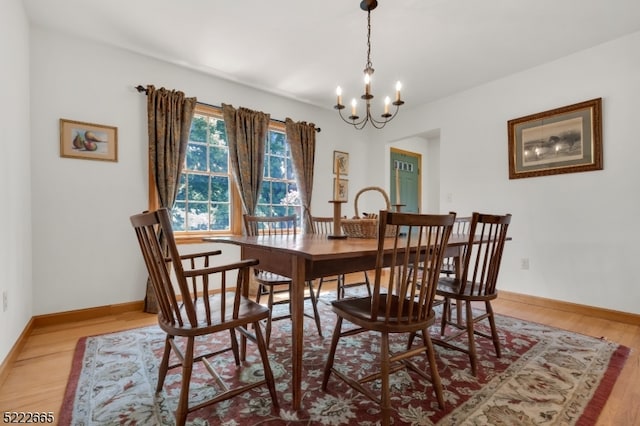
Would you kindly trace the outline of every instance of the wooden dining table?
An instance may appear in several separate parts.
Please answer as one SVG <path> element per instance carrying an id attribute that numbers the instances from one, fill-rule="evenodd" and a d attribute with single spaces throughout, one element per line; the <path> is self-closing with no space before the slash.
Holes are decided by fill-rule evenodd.
<path id="1" fill-rule="evenodd" d="M 255 258 L 259 260 L 260 269 L 290 277 L 292 281 L 290 298 L 291 302 L 292 329 L 291 333 L 292 381 L 291 385 L 293 410 L 300 410 L 302 400 L 303 342 L 305 281 L 323 277 L 375 269 L 377 250 L 377 239 L 348 238 L 344 239 L 330 239 L 325 235 L 305 234 L 286 236 L 235 236 L 207 237 L 203 239 L 208 242 L 233 244 L 241 247 L 241 259 Z M 445 257 L 458 257 L 468 241 L 468 235 L 451 235 Z M 387 243 L 391 252 L 394 238 L 388 238 Z M 248 296 L 249 288 L 244 288 L 245 296 Z"/>

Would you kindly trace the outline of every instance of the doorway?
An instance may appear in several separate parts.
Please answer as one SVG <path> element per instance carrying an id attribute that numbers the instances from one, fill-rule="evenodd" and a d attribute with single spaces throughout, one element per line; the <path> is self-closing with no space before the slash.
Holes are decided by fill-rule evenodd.
<path id="1" fill-rule="evenodd" d="M 420 213 L 421 199 L 421 174 L 422 154 L 403 150 L 395 148 L 390 148 L 390 200 L 392 205 L 401 204 L 401 212 Z"/>

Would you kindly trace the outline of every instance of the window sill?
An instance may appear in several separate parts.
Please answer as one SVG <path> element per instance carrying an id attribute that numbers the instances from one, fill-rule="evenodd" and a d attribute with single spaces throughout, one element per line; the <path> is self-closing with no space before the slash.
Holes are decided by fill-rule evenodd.
<path id="1" fill-rule="evenodd" d="M 227 232 L 223 233 L 203 233 L 199 234 L 193 233 L 184 234 L 186 233 L 178 234 L 179 233 L 174 234 L 175 240 L 177 245 L 188 244 L 199 244 L 203 243 L 203 238 L 207 237 L 211 237 L 215 236 L 216 237 L 233 236 L 234 234 Z"/>

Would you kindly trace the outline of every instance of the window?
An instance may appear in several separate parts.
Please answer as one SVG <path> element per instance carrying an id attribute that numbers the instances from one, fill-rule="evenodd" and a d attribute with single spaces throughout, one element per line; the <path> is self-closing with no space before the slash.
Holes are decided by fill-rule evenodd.
<path id="1" fill-rule="evenodd" d="M 229 169 L 229 152 L 224 122 L 220 109 L 202 104 L 197 104 L 192 122 L 186 156 L 186 163 L 180 181 L 179 191 L 172 212 L 173 228 L 178 238 L 184 239 L 201 234 L 220 233 L 242 233 L 242 205 Z M 300 202 L 297 195 L 297 188 L 291 163 L 290 152 L 283 125 L 273 121 L 270 126 L 265 149 L 265 162 L 263 180 L 257 208 L 257 215 L 280 216 L 299 212 Z"/>
<path id="2" fill-rule="evenodd" d="M 283 129 L 279 130 L 269 129 L 265 150 L 265 160 L 262 187 L 255 215 L 266 216 L 283 216 L 298 213 L 298 220 L 300 215 L 296 208 L 300 206 L 300 201 L 298 197 L 297 186 L 293 171 L 289 146 Z"/>

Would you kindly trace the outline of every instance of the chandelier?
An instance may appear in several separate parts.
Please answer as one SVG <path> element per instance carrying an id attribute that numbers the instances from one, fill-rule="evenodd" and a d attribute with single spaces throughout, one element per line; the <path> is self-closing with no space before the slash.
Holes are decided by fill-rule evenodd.
<path id="1" fill-rule="evenodd" d="M 374 72 L 370 56 L 371 52 L 371 11 L 377 7 L 377 0 L 362 0 L 360 4 L 360 8 L 367 12 L 367 60 L 364 72 L 365 93 L 360 97 L 365 101 L 365 106 L 366 112 L 362 119 L 357 114 L 357 102 L 354 97 L 351 102 L 351 115 L 346 118 L 341 111 L 346 108 L 342 103 L 342 89 L 338 86 L 336 91 L 337 97 L 337 103 L 334 107 L 339 113 L 342 120 L 360 130 L 364 128 L 369 121 L 377 130 L 382 128 L 397 115 L 400 106 L 404 104 L 400 96 L 401 85 L 399 81 L 396 84 L 395 102 L 391 102 L 390 98 L 387 96 L 384 102 L 384 111 L 381 115 L 381 119 L 375 119 L 371 114 L 371 101 L 374 97 L 371 91 L 371 77 Z M 391 104 L 395 106 L 395 110 L 392 115 L 389 111 Z"/>

